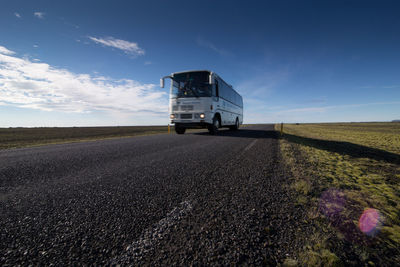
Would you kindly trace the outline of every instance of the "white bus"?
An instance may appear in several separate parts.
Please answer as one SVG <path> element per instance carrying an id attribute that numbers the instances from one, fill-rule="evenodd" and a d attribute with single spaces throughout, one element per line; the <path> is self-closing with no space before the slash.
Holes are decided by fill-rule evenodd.
<path id="1" fill-rule="evenodd" d="M 242 98 L 234 89 L 215 73 L 207 70 L 193 70 L 195 71 L 176 72 L 164 77 L 160 81 L 160 86 L 164 89 L 164 78 L 171 78 L 170 98 L 169 107 L 171 123 L 175 125 L 175 131 L 179 134 L 184 134 L 186 129 L 191 128 L 207 128 L 211 134 L 216 134 L 219 127 L 228 127 L 232 130 L 237 130 L 243 122 L 243 102 Z"/>

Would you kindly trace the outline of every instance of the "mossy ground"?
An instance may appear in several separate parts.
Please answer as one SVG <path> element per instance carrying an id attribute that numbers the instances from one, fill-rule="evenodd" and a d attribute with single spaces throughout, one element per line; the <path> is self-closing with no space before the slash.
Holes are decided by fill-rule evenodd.
<path id="1" fill-rule="evenodd" d="M 339 123 L 337 124 L 318 124 L 284 125 L 284 134 L 281 140 L 281 150 L 288 166 L 293 174 L 293 181 L 290 186 L 298 193 L 298 205 L 304 205 L 309 211 L 309 218 L 311 223 L 315 224 L 316 237 L 310 237 L 308 246 L 300 256 L 300 261 L 306 265 L 338 265 L 342 264 L 387 265 L 400 261 L 400 123 Z M 367 233 L 362 232 L 359 226 L 360 218 L 364 211 L 371 208 L 377 210 L 380 216 L 376 228 Z M 323 233 L 327 239 L 323 239 L 318 232 Z M 280 125 L 275 128 L 280 131 Z"/>

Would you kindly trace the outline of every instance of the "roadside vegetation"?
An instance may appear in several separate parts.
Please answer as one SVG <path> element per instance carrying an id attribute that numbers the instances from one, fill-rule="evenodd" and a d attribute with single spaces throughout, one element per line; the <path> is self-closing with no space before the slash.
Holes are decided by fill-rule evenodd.
<path id="1" fill-rule="evenodd" d="M 16 148 L 21 147 L 35 146 L 48 144 L 85 141 L 98 140 L 111 138 L 128 137 L 134 136 L 164 133 L 168 132 L 167 126 L 122 126 L 120 127 L 50 127 L 28 128 L 0 128 L 0 149 Z M 171 133 L 175 130 L 171 127 Z"/>
<path id="2" fill-rule="evenodd" d="M 297 194 L 297 204 L 307 209 L 308 219 L 305 221 L 314 227 L 314 235 L 307 237 L 308 241 L 298 259 L 301 265 L 320 266 L 360 265 L 369 266 L 393 266 L 400 263 L 400 123 L 332 123 L 330 124 L 284 124 L 284 133 L 281 139 L 281 151 L 293 176 L 290 186 Z M 280 125 L 276 125 L 276 130 L 280 130 Z"/>

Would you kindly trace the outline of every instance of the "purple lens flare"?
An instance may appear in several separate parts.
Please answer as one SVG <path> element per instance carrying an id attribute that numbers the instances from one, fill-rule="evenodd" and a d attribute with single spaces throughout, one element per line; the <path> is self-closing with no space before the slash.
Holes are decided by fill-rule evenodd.
<path id="1" fill-rule="evenodd" d="M 371 208 L 366 208 L 360 217 L 359 222 L 359 227 L 362 232 L 370 236 L 374 236 L 378 231 L 380 227 L 382 224 L 382 217 L 379 212 L 378 210 Z"/>
<path id="2" fill-rule="evenodd" d="M 341 191 L 337 189 L 331 188 L 322 193 L 319 204 L 319 208 L 322 213 L 329 218 L 331 218 L 337 216 L 343 211 L 344 207 L 346 201 L 344 192 Z"/>

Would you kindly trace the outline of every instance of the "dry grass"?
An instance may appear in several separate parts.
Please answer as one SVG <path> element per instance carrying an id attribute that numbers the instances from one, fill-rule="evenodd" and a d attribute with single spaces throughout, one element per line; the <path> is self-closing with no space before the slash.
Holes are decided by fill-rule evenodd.
<path id="1" fill-rule="evenodd" d="M 284 137 L 281 141 L 281 149 L 284 156 L 295 177 L 291 186 L 298 194 L 299 204 L 309 206 L 311 220 L 318 223 L 321 229 L 328 229 L 333 239 L 344 245 L 351 246 L 353 255 L 342 255 L 337 245 L 328 244 L 317 250 L 308 248 L 303 255 L 303 259 L 314 255 L 313 259 L 322 259 L 321 253 L 328 255 L 329 249 L 334 250 L 339 258 L 353 257 L 354 262 L 368 264 L 387 265 L 393 262 L 400 262 L 399 250 L 400 242 L 400 123 L 339 123 L 337 124 L 318 124 L 284 125 Z M 373 208 L 379 211 L 380 216 L 380 224 L 373 233 L 368 235 L 360 231 L 358 223 L 362 212 L 368 208 Z M 325 205 L 325 209 L 334 209 L 341 210 L 333 216 L 321 210 L 321 198 L 324 192 L 336 192 L 334 197 L 344 199 L 340 207 Z M 319 242 L 314 240 L 312 246 Z"/>
<path id="2" fill-rule="evenodd" d="M 122 127 L 56 127 L 50 128 L 46 127 L 40 128 L 0 128 L 0 149 L 16 148 L 20 147 L 35 146 L 48 144 L 85 141 L 105 139 L 110 138 L 129 137 L 133 136 L 154 134 L 161 133 L 167 133 L 167 126 L 126 126 Z M 171 127 L 171 132 L 173 132 L 175 128 Z"/>
<path id="3" fill-rule="evenodd" d="M 380 149 L 388 152 L 400 154 L 400 123 L 327 123 L 323 124 L 298 124 L 300 125 L 288 124 L 284 124 L 284 132 L 291 133 L 297 133 L 301 136 L 324 140 L 347 142 L 377 149 Z"/>

